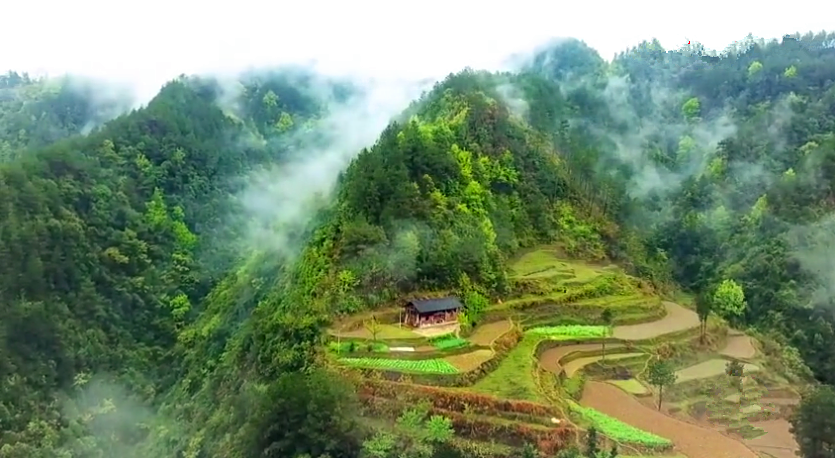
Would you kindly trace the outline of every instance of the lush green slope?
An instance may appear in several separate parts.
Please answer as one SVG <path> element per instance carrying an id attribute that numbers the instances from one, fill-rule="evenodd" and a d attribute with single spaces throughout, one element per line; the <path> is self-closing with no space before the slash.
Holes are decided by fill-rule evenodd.
<path id="1" fill-rule="evenodd" d="M 90 136 L 73 136 L 41 149 L 35 149 L 0 167 L 0 259 L 0 333 L 3 347 L 0 353 L 0 419 L 4 432 L 0 445 L 7 456 L 35 456 L 33 446 L 45 457 L 81 446 L 73 441 L 91 433 L 89 451 L 76 456 L 97 456 L 94 451 L 120 450 L 141 439 L 144 426 L 125 418 L 110 437 L 89 420 L 87 411 L 106 399 L 116 403 L 117 413 L 111 415 L 148 417 L 151 411 L 129 405 L 151 403 L 177 381 L 180 364 L 174 351 L 180 329 L 199 315 L 202 299 L 211 289 L 216 276 L 233 257 L 234 244 L 218 245 L 231 234 L 222 232 L 230 194 L 241 188 L 236 179 L 261 164 L 281 159 L 280 144 L 247 141 L 260 135 L 243 124 L 257 125 L 271 138 L 294 132 L 292 121 L 280 131 L 263 127 L 269 118 L 303 122 L 322 112 L 316 100 L 275 75 L 271 78 L 244 80 L 243 103 L 268 105 L 262 110 L 243 111 L 244 122 L 226 116 L 217 103 L 219 87 L 209 81 L 183 79 L 168 84 L 147 107 L 118 118 Z M 43 99 L 47 112 L 62 112 L 65 101 Z M 284 96 L 295 102 L 297 111 L 280 102 Z M 13 110 L 1 112 L 15 120 Z M 114 418 L 94 420 L 107 423 Z"/>
<path id="2" fill-rule="evenodd" d="M 835 53 L 830 45 L 832 37 L 820 34 L 767 43 L 749 40 L 722 57 L 703 56 L 691 52 L 665 53 L 656 44 L 646 43 L 614 60 L 604 90 L 598 95 L 599 105 L 587 104 L 579 108 L 593 118 L 616 121 L 594 123 L 598 138 L 616 143 L 608 149 L 598 147 L 600 162 L 619 163 L 623 172 L 615 181 L 628 189 L 614 206 L 630 208 L 619 220 L 648 230 L 642 232 L 650 245 L 664 250 L 677 281 L 697 292 L 711 292 L 723 279 L 732 278 L 743 287 L 748 305 L 741 317 L 728 317 L 767 330 L 775 330 L 800 351 L 821 380 L 833 382 L 833 325 L 829 243 L 831 236 L 825 226 L 833 209 L 832 176 L 835 87 L 830 75 L 835 69 Z M 612 179 L 606 169 L 600 169 L 592 176 Z"/>
<path id="3" fill-rule="evenodd" d="M 310 95 L 310 80 L 297 74 L 251 77 L 228 106 L 229 93 L 212 82 L 193 79 L 173 81 L 146 107 L 116 119 L 87 137 L 71 137 L 48 146 L 16 140 L 7 150 L 36 146 L 0 168 L 0 324 L 1 456 L 306 456 L 356 457 L 366 432 L 354 422 L 353 395 L 340 378 L 331 376 L 320 357 L 323 326 L 336 314 L 372 309 L 405 294 L 429 290 L 457 290 L 465 298 L 468 319 L 475 322 L 489 300 L 509 293 L 507 258 L 522 248 L 546 241 L 579 258 L 615 260 L 664 289 L 674 280 L 708 298 L 724 279 L 740 284 L 748 304 L 738 316 L 728 304 L 712 303 L 716 312 L 782 338 L 789 359 L 800 353 L 822 380 L 835 373 L 828 234 L 820 220 L 832 211 L 831 174 L 835 134 L 832 75 L 835 65 L 831 36 L 810 36 L 771 44 L 755 43 L 722 56 L 701 55 L 697 46 L 669 53 L 648 42 L 608 63 L 580 42 L 566 42 L 542 52 L 519 74 L 458 73 L 439 83 L 356 157 L 339 179 L 337 196 L 300 232 L 300 255 L 290 261 L 268 252 L 240 253 L 232 242 L 242 227 L 225 228 L 229 194 L 241 190 L 237 178 L 263 164 L 280 163 L 286 148 L 317 139 L 292 134 L 312 125 L 325 108 Z M 68 134 L 77 130 L 79 121 L 58 121 Z M 14 105 L 9 126 L 26 110 Z M 338 85 L 337 99 L 352 89 Z"/>

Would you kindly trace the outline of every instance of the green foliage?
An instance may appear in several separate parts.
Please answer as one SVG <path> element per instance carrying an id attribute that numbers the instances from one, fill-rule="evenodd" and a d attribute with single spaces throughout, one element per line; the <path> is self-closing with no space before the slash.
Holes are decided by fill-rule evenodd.
<path id="1" fill-rule="evenodd" d="M 696 97 L 691 97 L 683 104 L 681 110 L 682 114 L 686 120 L 692 121 L 697 120 L 700 114 L 701 106 L 699 99 Z M 692 142 L 692 138 L 690 141 Z"/>
<path id="2" fill-rule="evenodd" d="M 507 262 L 518 250 L 546 242 L 568 255 L 599 261 L 609 258 L 662 291 L 675 282 L 706 295 L 697 305 L 704 324 L 712 309 L 740 326 L 752 325 L 780 336 L 781 362 L 805 377 L 805 361 L 822 381 L 835 382 L 835 320 L 831 313 L 831 228 L 824 217 L 834 210 L 831 176 L 835 173 L 835 94 L 829 33 L 771 43 L 753 42 L 719 57 L 686 50 L 667 52 L 655 42 L 645 42 L 607 63 L 580 41 L 569 41 L 542 51 L 519 75 L 464 71 L 439 83 L 356 157 L 340 178 L 335 196 L 293 242 L 300 248 L 292 261 L 239 250 L 240 227 L 225 228 L 230 194 L 240 191 L 238 178 L 265 165 L 283 166 L 285 151 L 301 150 L 324 106 L 311 95 L 311 76 L 297 70 L 245 76 L 233 116 L 217 106 L 218 84 L 197 78 L 182 78 L 167 84 L 152 102 L 81 136 L 101 121 L 85 93 L 63 83 L 10 73 L 0 77 L 0 321 L 0 453 L 9 456 L 307 456 L 354 457 L 361 447 L 350 392 L 321 371 L 324 326 L 335 316 L 394 302 L 401 294 L 430 290 L 458 291 L 467 308 L 460 318 L 467 327 L 481 320 L 488 303 L 511 292 Z M 530 369 L 537 339 L 529 336 L 480 387 L 513 397 L 536 397 L 536 388 L 512 377 Z M 623 274 L 605 274 L 567 292 L 550 291 L 537 299 L 565 305 L 621 292 L 637 295 L 638 286 Z M 409 457 L 431 454 L 423 437 L 394 432 L 369 450 Z M 807 454 L 832 415 L 808 406 L 829 405 L 825 396 L 803 408 L 798 425 Z M 370 365 L 449 373 L 451 365 L 442 360 L 403 361 L 364 359 Z M 663 443 L 591 414 L 597 427 L 611 438 L 639 436 L 638 443 Z M 528 111 L 512 108 L 503 90 L 511 86 L 523 95 Z M 670 381 L 657 367 L 649 372 L 660 392 Z M 352 92 L 348 85 L 333 85 L 335 99 Z M 136 419 L 121 414 L 146 409 L 155 415 Z M 112 374 L 100 382 L 89 382 L 87 374 Z M 433 419 L 431 430 L 448 431 Z M 507 307 L 521 309 L 526 297 Z"/>
<path id="3" fill-rule="evenodd" d="M 598 441 L 599 441 L 597 429 L 593 426 L 588 429 L 586 436 L 586 441 L 585 456 L 589 458 L 597 458 L 599 450 L 599 446 Z"/>
<path id="4" fill-rule="evenodd" d="M 598 430 L 608 437 L 618 442 L 631 443 L 656 448 L 665 448 L 671 446 L 672 442 L 667 439 L 658 436 L 638 429 L 593 409 L 573 404 L 571 410 L 576 412 L 586 421 L 592 424 Z"/>
<path id="5" fill-rule="evenodd" d="M 757 74 L 762 71 L 763 67 L 762 63 L 758 61 L 754 61 L 749 65 L 748 70 L 748 76 L 751 77 Z"/>
<path id="6" fill-rule="evenodd" d="M 660 411 L 663 398 L 663 389 L 676 383 L 677 375 L 671 363 L 666 360 L 657 359 L 651 362 L 647 369 L 647 381 L 658 389 L 659 393 L 658 402 L 658 408 Z"/>
<path id="7" fill-rule="evenodd" d="M 440 350 L 444 350 L 458 348 L 463 347 L 469 345 L 469 342 L 465 339 L 460 338 L 452 334 L 447 334 L 430 339 L 430 343 L 436 348 Z"/>
<path id="8" fill-rule="evenodd" d="M 835 457 L 835 419 L 835 390 L 829 386 L 822 386 L 813 389 L 804 396 L 798 410 L 791 420 L 793 433 L 800 448 L 800 456 L 804 458 L 830 458 Z"/>
<path id="9" fill-rule="evenodd" d="M 581 325 L 563 325 L 559 326 L 536 327 L 525 331 L 526 334 L 531 336 L 544 337 L 550 340 L 569 340 L 576 339 L 581 340 L 597 338 L 604 338 L 610 336 L 612 331 L 611 326 Z"/>
<path id="10" fill-rule="evenodd" d="M 745 296 L 741 286 L 734 281 L 726 279 L 718 285 L 710 302 L 715 306 L 717 312 L 728 318 L 741 316 L 745 311 Z"/>
<path id="11" fill-rule="evenodd" d="M 428 406 L 422 405 L 405 411 L 397 420 L 393 432 L 380 431 L 363 443 L 361 457 L 372 458 L 429 458 L 433 457 L 438 447 L 449 442 L 454 434 L 451 421 L 447 418 L 436 415 L 428 416 Z"/>
<path id="12" fill-rule="evenodd" d="M 439 374 L 455 374 L 459 372 L 457 368 L 445 360 L 441 359 L 409 360 L 388 359 L 376 358 L 343 358 L 339 360 L 343 364 L 354 367 L 398 371 L 396 372 L 416 373 Z"/>

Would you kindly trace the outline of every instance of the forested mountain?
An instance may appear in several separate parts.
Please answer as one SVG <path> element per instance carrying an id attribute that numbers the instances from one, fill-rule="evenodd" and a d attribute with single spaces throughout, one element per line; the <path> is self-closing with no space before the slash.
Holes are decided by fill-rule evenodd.
<path id="1" fill-rule="evenodd" d="M 701 296 L 729 278 L 745 290 L 745 313 L 724 318 L 773 336 L 799 368 L 808 365 L 820 381 L 835 384 L 835 324 L 832 258 L 835 158 L 835 35 L 810 35 L 766 43 L 750 39 L 718 55 L 695 45 L 669 52 L 647 41 L 607 62 L 580 41 L 561 42 L 537 54 L 516 72 L 496 74 L 469 69 L 449 76 L 404 111 L 339 175 L 335 193 L 315 201 L 314 218 L 292 229 L 293 257 L 236 243 L 250 228 L 236 201 L 250 172 L 281 164 L 297 149 L 323 140 L 316 122 L 361 89 L 294 70 L 248 75 L 234 89 L 207 78 L 184 77 L 167 84 L 151 102 L 87 133 L 95 109 L 83 92 L 11 73 L 0 80 L 0 286 L 0 457 L 370 457 L 367 424 L 358 422 L 352 385 L 332 371 L 322 354 L 324 326 L 340 314 L 373 310 L 410 293 L 459 290 L 465 298 L 467 324 L 476 323 L 487 304 L 508 294 L 508 259 L 522 248 L 557 242 L 570 255 L 590 260 L 612 259 L 663 292 L 683 288 Z M 461 450 L 438 450 L 436 456 L 461 456 Z M 433 456 L 419 447 L 408 456 Z"/>

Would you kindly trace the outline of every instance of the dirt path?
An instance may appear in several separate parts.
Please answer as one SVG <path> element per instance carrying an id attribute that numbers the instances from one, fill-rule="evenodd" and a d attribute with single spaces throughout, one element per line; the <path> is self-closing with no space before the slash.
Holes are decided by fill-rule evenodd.
<path id="1" fill-rule="evenodd" d="M 718 432 L 675 419 L 641 404 L 638 400 L 614 386 L 605 383 L 590 381 L 586 383 L 581 403 L 636 427 L 674 441 L 676 451 L 683 453 L 689 458 L 758 458 L 756 454 L 742 443 L 723 435 Z"/>
<path id="2" fill-rule="evenodd" d="M 560 359 L 573 352 L 600 350 L 602 348 L 601 344 L 598 343 L 594 344 L 587 344 L 563 346 L 552 348 L 543 352 L 540 358 L 540 365 L 545 369 L 551 372 L 557 373 L 560 371 L 561 367 L 559 363 Z M 606 346 L 607 352 L 611 349 L 622 348 L 623 344 L 609 344 Z"/>
<path id="3" fill-rule="evenodd" d="M 512 323 L 509 319 L 496 322 L 488 323 L 483 325 L 477 326 L 468 340 L 474 344 L 484 346 L 489 346 L 499 337 L 512 328 Z"/>
<path id="4" fill-rule="evenodd" d="M 752 422 L 751 426 L 763 429 L 766 433 L 765 435 L 745 441 L 748 446 L 757 451 L 761 451 L 769 454 L 777 458 L 796 458 L 795 451 L 798 450 L 798 446 L 790 430 L 790 425 L 788 421 L 780 419 L 781 420 L 771 420 L 759 422 Z"/>
<path id="5" fill-rule="evenodd" d="M 624 340 L 641 340 L 653 338 L 693 328 L 697 328 L 699 325 L 698 315 L 694 312 L 679 305 L 671 302 L 663 302 L 667 312 L 665 317 L 659 320 L 653 322 L 624 326 L 618 326 L 614 328 L 613 337 Z"/>
<path id="6" fill-rule="evenodd" d="M 750 359 L 756 356 L 756 349 L 753 344 L 750 337 L 745 335 L 738 335 L 730 337 L 729 338 L 726 345 L 719 353 L 726 356 L 739 359 Z"/>

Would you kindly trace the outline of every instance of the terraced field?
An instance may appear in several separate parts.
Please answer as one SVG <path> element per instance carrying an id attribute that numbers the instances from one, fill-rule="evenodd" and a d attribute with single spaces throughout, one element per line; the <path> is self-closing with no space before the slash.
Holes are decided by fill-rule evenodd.
<path id="1" fill-rule="evenodd" d="M 680 370 L 676 372 L 677 376 L 676 383 L 683 383 L 694 380 L 715 377 L 724 374 L 728 360 L 715 358 Z M 752 364 L 744 364 L 744 373 L 749 374 L 760 370 L 759 366 Z"/>
<path id="2" fill-rule="evenodd" d="M 787 448 L 782 423 L 764 425 L 756 439 L 731 438 L 739 424 L 731 415 L 722 427 L 675 419 L 671 410 L 659 411 L 652 406 L 653 389 L 642 380 L 646 360 L 656 355 L 656 346 L 669 341 L 698 341 L 699 316 L 687 307 L 655 297 L 649 287 L 610 265 L 561 260 L 558 249 L 548 247 L 528 252 L 517 260 L 509 275 L 515 295 L 488 308 L 486 324 L 477 327 L 466 340 L 454 337 L 428 338 L 422 343 L 401 349 L 418 353 L 407 359 L 392 359 L 398 347 L 391 345 L 385 358 L 340 356 L 339 362 L 355 367 L 373 368 L 423 376 L 420 383 L 432 384 L 432 377 L 457 377 L 456 388 L 424 392 L 441 414 L 451 418 L 455 427 L 474 441 L 500 441 L 487 448 L 497 450 L 519 440 L 519 433 L 535 442 L 545 437 L 573 437 L 580 440 L 575 430 L 595 426 L 608 438 L 620 443 L 626 457 L 650 450 L 652 455 L 680 458 L 756 458 L 751 446 L 763 451 L 777 441 Z M 730 336 L 721 350 L 693 356 L 678 368 L 678 387 L 691 387 L 686 382 L 699 379 L 721 380 L 728 357 L 746 361 L 745 374 L 757 374 L 761 366 L 752 338 L 737 333 Z M 391 324 L 387 329 L 387 338 L 420 341 L 419 335 Z M 601 313 L 611 309 L 616 326 L 602 326 Z M 390 381 L 396 386 L 413 387 L 412 393 L 435 388 Z M 676 400 L 682 407 L 675 416 L 687 416 L 689 399 Z M 626 380 L 612 380 L 623 375 L 605 371 L 630 367 Z M 753 404 L 738 407 L 742 419 L 748 410 L 755 414 Z M 482 437 L 472 434 L 481 428 L 497 431 Z M 398 399 L 407 406 L 419 398 Z M 569 384 L 573 394 L 579 402 L 569 399 Z M 605 364 L 601 364 L 604 343 L 606 348 Z M 506 345 L 508 335 L 515 336 L 510 346 Z M 525 331 L 518 340 L 520 323 Z M 544 342 L 551 348 L 539 350 Z"/>
<path id="3" fill-rule="evenodd" d="M 691 458 L 758 458 L 756 453 L 739 441 L 730 438 L 714 430 L 698 426 L 672 418 L 645 405 L 623 391 L 609 384 L 591 381 L 587 383 L 582 400 L 582 404 L 641 429 L 673 441 L 676 450 Z"/>

